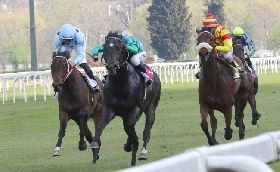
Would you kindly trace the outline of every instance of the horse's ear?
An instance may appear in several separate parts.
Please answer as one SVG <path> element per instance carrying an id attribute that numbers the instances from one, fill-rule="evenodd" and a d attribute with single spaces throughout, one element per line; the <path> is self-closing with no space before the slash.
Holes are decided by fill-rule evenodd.
<path id="1" fill-rule="evenodd" d="M 196 33 L 199 34 L 201 33 L 201 30 L 198 26 L 196 29 Z"/>
<path id="2" fill-rule="evenodd" d="M 67 61 L 70 57 L 70 52 L 69 51 L 65 51 L 65 56 L 67 59 Z"/>
<path id="3" fill-rule="evenodd" d="M 216 28 L 217 27 L 213 27 L 211 30 L 211 33 L 214 35 Z"/>
<path id="4" fill-rule="evenodd" d="M 56 52 L 53 52 L 53 54 L 52 58 L 56 57 Z"/>

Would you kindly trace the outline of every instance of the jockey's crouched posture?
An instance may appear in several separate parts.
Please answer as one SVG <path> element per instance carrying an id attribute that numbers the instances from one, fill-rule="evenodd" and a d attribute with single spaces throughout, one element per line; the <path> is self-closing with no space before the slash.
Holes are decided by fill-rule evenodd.
<path id="1" fill-rule="evenodd" d="M 144 47 L 140 40 L 134 37 L 128 31 L 124 31 L 121 33 L 122 37 L 121 41 L 129 53 L 129 57 L 128 61 L 137 69 L 138 69 L 145 78 L 145 82 L 146 86 L 149 86 L 152 82 L 152 77 L 146 72 L 151 72 L 151 70 L 146 68 L 145 64 L 144 66 L 144 62 L 146 59 L 146 52 L 144 51 Z M 98 53 L 104 51 L 104 43 L 103 45 L 97 46 L 92 50 L 92 54 L 94 61 L 97 61 L 98 59 Z M 105 78 L 107 77 L 105 76 L 104 76 Z"/>
<path id="2" fill-rule="evenodd" d="M 218 23 L 211 13 L 210 12 L 204 20 L 203 18 L 203 24 L 202 31 L 209 31 L 209 32 L 213 29 L 211 28 L 215 28 L 215 30 L 213 34 L 215 43 L 216 45 L 216 49 L 219 53 L 225 60 L 225 61 L 231 65 L 236 68 L 236 66 L 233 59 L 233 56 L 232 51 L 233 53 L 232 40 L 231 34 L 229 31 L 226 27 L 219 24 Z M 239 75 L 237 71 L 232 78 L 235 79 L 239 78 Z M 196 78 L 199 79 L 199 73 L 201 72 L 199 72 L 195 74 Z"/>
<path id="3" fill-rule="evenodd" d="M 88 77 L 94 81 L 93 84 L 93 88 L 95 92 L 99 92 L 100 90 L 99 86 L 97 83 L 92 71 L 88 65 L 87 63 L 84 45 L 84 35 L 78 28 L 73 26 L 70 24 L 66 24 L 62 26 L 62 27 L 57 33 L 54 40 L 55 52 L 62 51 L 69 51 L 70 55 L 73 49 L 74 49 L 76 53 L 77 57 L 74 60 L 74 64 L 79 66 L 83 68 Z M 55 92 L 55 97 L 58 98 L 58 92 Z"/>

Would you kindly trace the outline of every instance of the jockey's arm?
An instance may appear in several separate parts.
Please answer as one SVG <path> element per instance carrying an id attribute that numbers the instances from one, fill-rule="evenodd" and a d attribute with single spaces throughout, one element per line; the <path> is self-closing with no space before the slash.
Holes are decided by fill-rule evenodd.
<path id="1" fill-rule="evenodd" d="M 81 61 L 82 61 L 85 56 L 85 52 L 84 41 L 84 37 L 82 33 L 81 35 L 77 35 L 76 38 L 76 40 L 77 46 L 75 50 L 76 52 L 76 57 L 74 61 L 75 64 L 79 65 Z"/>
<path id="2" fill-rule="evenodd" d="M 55 52 L 59 52 L 58 51 L 62 46 L 62 40 L 58 34 L 57 33 L 54 40 L 54 44 Z"/>
<path id="3" fill-rule="evenodd" d="M 248 57 L 250 57 L 254 55 L 255 53 L 255 45 L 252 39 L 246 34 L 245 35 L 244 39 L 245 43 L 248 47 L 249 52 L 247 54 Z"/>
<path id="4" fill-rule="evenodd" d="M 225 39 L 224 41 L 224 45 L 222 46 L 216 46 L 216 50 L 217 50 L 221 52 L 230 52 L 232 49 L 232 39 L 231 38 L 229 39 Z"/>
<path id="5" fill-rule="evenodd" d="M 97 56 L 98 56 L 99 51 L 100 52 L 103 52 L 104 50 L 104 46 L 102 45 L 101 45 L 94 47 L 92 50 L 92 57 Z"/>

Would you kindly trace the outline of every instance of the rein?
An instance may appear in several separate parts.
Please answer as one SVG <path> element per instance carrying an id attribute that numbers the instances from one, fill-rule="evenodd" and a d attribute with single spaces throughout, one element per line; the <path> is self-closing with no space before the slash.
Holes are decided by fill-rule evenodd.
<path id="1" fill-rule="evenodd" d="M 65 81 L 69 76 L 73 70 L 73 68 L 71 68 L 71 65 L 67 59 L 68 58 L 66 58 L 63 56 L 55 56 L 55 58 L 62 58 L 66 61 L 67 65 L 67 70 L 65 76 L 64 75 L 62 85 Z"/>

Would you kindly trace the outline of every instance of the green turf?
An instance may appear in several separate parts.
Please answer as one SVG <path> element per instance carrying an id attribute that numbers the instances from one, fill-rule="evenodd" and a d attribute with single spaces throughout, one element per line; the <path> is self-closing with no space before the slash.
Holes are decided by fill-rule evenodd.
<path id="1" fill-rule="evenodd" d="M 92 153 L 90 149 L 83 151 L 78 151 L 79 131 L 77 126 L 72 120 L 68 123 L 66 135 L 63 140 L 62 147 L 62 156 L 58 157 L 52 157 L 52 152 L 55 147 L 59 127 L 58 114 L 58 105 L 53 96 L 48 96 L 47 101 L 43 101 L 42 90 L 39 86 L 37 89 L 38 97 L 35 103 L 32 94 L 29 94 L 27 103 L 17 95 L 16 104 L 12 103 L 12 90 L 9 90 L 8 101 L 0 105 L 1 109 L 0 118 L 0 137 L 1 141 L 0 152 L 0 171 L 10 172 L 17 171 L 36 171 L 40 172 L 47 171 L 68 171 L 93 171 L 97 172 L 112 171 L 130 167 L 131 153 L 124 152 L 123 145 L 126 141 L 126 136 L 123 128 L 121 119 L 117 117 L 106 127 L 102 135 L 102 146 L 100 152 L 100 159 L 97 164 L 92 164 Z M 137 165 L 144 164 L 177 154 L 191 148 L 207 145 L 207 139 L 200 127 L 200 119 L 198 100 L 198 82 L 192 83 L 178 83 L 162 85 L 162 93 L 160 102 L 156 112 L 156 120 L 151 132 L 151 138 L 147 148 L 148 150 L 148 161 L 137 161 Z M 257 95 L 257 104 L 258 110 L 262 115 L 257 126 L 251 126 L 251 111 L 249 105 L 245 108 L 245 121 L 246 129 L 245 138 L 257 136 L 264 132 L 277 131 L 280 127 L 279 109 L 280 101 L 280 74 L 273 74 L 268 72 L 266 75 L 259 75 L 259 92 Z M 222 113 L 216 112 L 218 122 L 217 139 L 221 144 L 238 140 L 238 129 L 232 125 L 234 130 L 232 140 L 227 141 L 223 138 L 225 125 Z M 144 126 L 144 115 L 136 125 L 136 127 L 141 149 L 142 143 L 142 133 Z M 275 171 L 280 171 L 280 163 L 274 163 L 270 165 Z M 33 93 L 33 86 L 27 88 L 28 93 Z M 94 129 L 93 122 L 89 121 L 90 128 Z"/>

